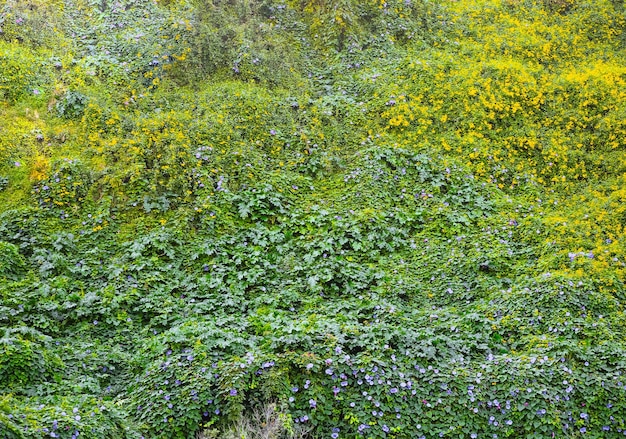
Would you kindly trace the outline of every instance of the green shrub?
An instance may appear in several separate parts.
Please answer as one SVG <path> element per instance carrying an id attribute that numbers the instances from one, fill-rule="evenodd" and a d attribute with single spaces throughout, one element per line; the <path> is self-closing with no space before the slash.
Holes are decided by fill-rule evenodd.
<path id="1" fill-rule="evenodd" d="M 33 189 L 32 193 L 38 201 L 40 206 L 48 208 L 59 209 L 63 208 L 67 209 L 72 208 L 76 208 L 86 201 L 87 196 L 94 180 L 93 172 L 84 165 L 77 159 L 62 159 L 54 162 L 51 167 L 50 175 L 36 184 Z"/>
<path id="2" fill-rule="evenodd" d="M 76 119 L 82 117 L 83 114 L 88 101 L 86 96 L 79 92 L 69 90 L 57 102 L 55 106 L 57 114 L 61 117 L 68 119 Z"/>
<path id="3" fill-rule="evenodd" d="M 50 338 L 29 327 L 16 327 L 14 328 L 0 328 L 2 335 L 0 342 L 0 384 L 5 389 L 15 389 L 19 390 L 50 380 L 57 371 L 63 366 L 59 357 L 50 351 L 47 345 Z"/>
<path id="4" fill-rule="evenodd" d="M 17 246 L 0 240 L 0 278 L 4 278 L 13 279 L 24 271 L 25 267 L 24 259 L 20 254 Z"/>
<path id="5" fill-rule="evenodd" d="M 10 43 L 17 42 L 31 48 L 45 47 L 50 48 L 58 47 L 63 41 L 62 36 L 65 25 L 63 14 L 64 6 L 60 0 L 31 0 L 23 1 L 7 0 L 0 8 L 0 39 Z"/>
<path id="6" fill-rule="evenodd" d="M 15 44 L 7 43 L 0 40 L 0 97 L 4 100 L 11 102 L 15 102 L 25 95 L 35 95 L 44 93 L 44 71 L 35 53 L 28 49 Z"/>

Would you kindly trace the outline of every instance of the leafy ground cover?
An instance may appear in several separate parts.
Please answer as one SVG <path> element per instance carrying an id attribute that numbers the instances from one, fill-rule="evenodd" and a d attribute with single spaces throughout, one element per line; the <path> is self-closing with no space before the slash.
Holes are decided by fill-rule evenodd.
<path id="1" fill-rule="evenodd" d="M 0 8 L 0 421 L 0 438 L 134 438 L 253 437 L 261 431 L 276 438 L 471 438 L 620 437 L 626 434 L 626 357 L 624 208 L 625 18 L 621 0 L 350 1 L 33 0 L 7 1 Z"/>

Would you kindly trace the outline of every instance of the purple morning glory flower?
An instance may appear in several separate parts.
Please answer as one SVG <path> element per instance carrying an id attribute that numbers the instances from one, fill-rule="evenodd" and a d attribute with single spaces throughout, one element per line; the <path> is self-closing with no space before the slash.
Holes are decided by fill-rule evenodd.
<path id="1" fill-rule="evenodd" d="M 382 426 L 382 430 L 387 433 L 389 432 L 389 428 L 386 424 Z"/>
<path id="2" fill-rule="evenodd" d="M 235 389 L 231 389 L 229 393 L 231 397 L 232 396 L 236 396 L 237 394 L 237 390 Z"/>
<path id="3" fill-rule="evenodd" d="M 316 408 L 317 403 L 316 402 L 314 399 L 310 399 L 309 402 L 311 408 Z"/>

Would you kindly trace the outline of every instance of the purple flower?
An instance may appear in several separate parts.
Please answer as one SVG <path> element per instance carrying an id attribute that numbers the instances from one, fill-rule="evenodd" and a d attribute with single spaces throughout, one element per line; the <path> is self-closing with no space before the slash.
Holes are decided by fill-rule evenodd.
<path id="1" fill-rule="evenodd" d="M 231 389 L 229 393 L 231 397 L 232 396 L 236 396 L 237 394 L 237 390 L 235 389 Z"/>
<path id="2" fill-rule="evenodd" d="M 389 428 L 386 424 L 382 426 L 382 430 L 387 433 L 389 432 Z"/>
<path id="3" fill-rule="evenodd" d="M 317 403 L 316 402 L 314 399 L 310 399 L 309 402 L 311 408 L 316 408 Z"/>
<path id="4" fill-rule="evenodd" d="M 398 389 L 394 387 L 395 388 L 391 388 L 390 391 L 391 394 L 394 394 L 398 392 Z"/>
<path id="5" fill-rule="evenodd" d="M 271 135 L 276 135 L 277 132 L 275 131 L 277 130 L 271 129 L 270 132 Z"/>

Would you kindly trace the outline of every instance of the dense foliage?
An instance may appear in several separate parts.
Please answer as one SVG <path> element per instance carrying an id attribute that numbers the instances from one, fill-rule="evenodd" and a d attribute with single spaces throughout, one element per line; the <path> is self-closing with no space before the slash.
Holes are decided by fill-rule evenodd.
<path id="1" fill-rule="evenodd" d="M 0 324 L 0 438 L 131 438 L 256 437 L 248 419 L 273 438 L 471 438 L 620 437 L 626 434 L 625 204 L 626 148 L 626 18 L 620 0 L 285 0 L 5 0 L 0 7 Z"/>

